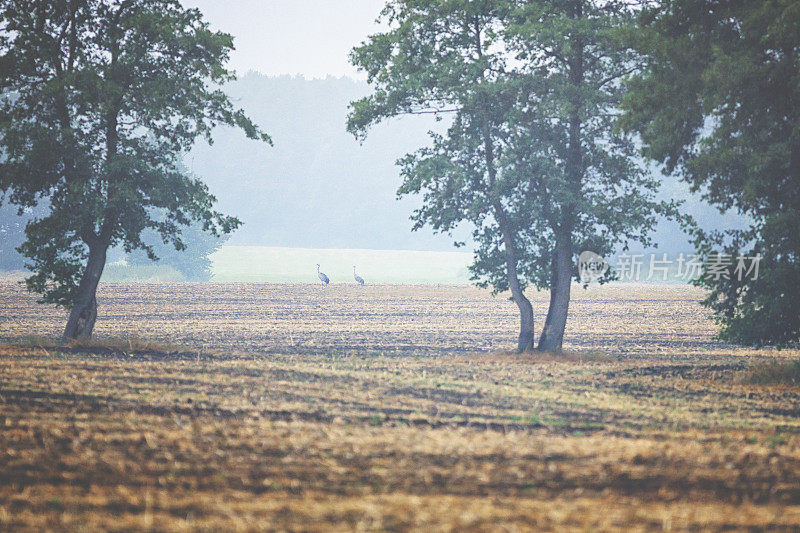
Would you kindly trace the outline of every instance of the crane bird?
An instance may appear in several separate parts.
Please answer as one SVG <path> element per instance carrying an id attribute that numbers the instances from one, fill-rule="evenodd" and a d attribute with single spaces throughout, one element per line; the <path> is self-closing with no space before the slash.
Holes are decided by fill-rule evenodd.
<path id="1" fill-rule="evenodd" d="M 364 279 L 357 275 L 356 270 L 356 266 L 353 266 L 353 275 L 355 280 L 358 284 L 363 286 L 365 283 Z"/>
<path id="2" fill-rule="evenodd" d="M 317 264 L 317 270 L 318 276 L 321 281 L 324 285 L 328 285 L 330 281 L 330 280 L 327 275 L 321 272 L 320 271 L 320 266 L 321 265 Z"/>

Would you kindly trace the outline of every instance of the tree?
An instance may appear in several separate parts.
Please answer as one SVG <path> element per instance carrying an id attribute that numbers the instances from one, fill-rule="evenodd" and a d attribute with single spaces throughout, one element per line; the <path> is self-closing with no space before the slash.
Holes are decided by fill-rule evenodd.
<path id="1" fill-rule="evenodd" d="M 522 70 L 532 81 L 525 107 L 527 147 L 517 155 L 531 169 L 537 183 L 537 201 L 529 207 L 537 212 L 531 231 L 536 235 L 546 235 L 549 246 L 541 247 L 535 255 L 549 261 L 550 304 L 539 345 L 540 349 L 549 351 L 561 349 L 567 320 L 572 280 L 577 277 L 576 256 L 586 249 L 605 256 L 621 246 L 625 249 L 632 240 L 651 245 L 648 236 L 660 216 L 675 216 L 675 204 L 653 200 L 659 184 L 638 162 L 634 143 L 630 137 L 614 130 L 617 112 L 624 90 L 619 81 L 638 67 L 638 55 L 627 45 L 626 36 L 635 21 L 635 4 L 625 0 L 542 0 L 516 2 L 509 26 L 509 46 L 523 62 Z"/>
<path id="2" fill-rule="evenodd" d="M 494 259 L 490 283 L 498 291 L 509 289 L 520 312 L 519 351 L 531 350 L 534 345 L 534 317 L 532 305 L 524 293 L 526 281 L 519 276 L 519 228 L 510 212 L 516 185 L 500 176 L 502 146 L 509 141 L 508 113 L 512 113 L 516 90 L 514 80 L 505 74 L 507 57 L 492 48 L 501 42 L 496 29 L 507 14 L 507 2 L 481 1 L 426 2 L 413 0 L 389 2 L 381 15 L 392 27 L 391 31 L 371 37 L 367 43 L 353 50 L 351 61 L 367 72 L 368 80 L 376 86 L 375 94 L 353 103 L 347 128 L 357 136 L 363 136 L 371 125 L 390 117 L 404 114 L 455 113 L 453 123 L 445 136 L 433 135 L 433 146 L 410 155 L 400 161 L 404 178 L 399 194 L 424 193 L 424 205 L 414 215 L 415 229 L 429 223 L 437 231 L 450 232 L 463 220 L 475 224 L 475 239 L 481 243 L 476 264 L 485 264 L 489 255 Z"/>
<path id="3" fill-rule="evenodd" d="M 462 221 L 473 223 L 478 247 L 471 271 L 479 285 L 510 291 L 521 312 L 520 351 L 533 348 L 533 313 L 523 292 L 527 285 L 550 289 L 550 303 L 538 349 L 560 351 L 568 314 L 571 284 L 577 273 L 575 258 L 584 249 L 604 255 L 633 239 L 645 242 L 659 215 L 674 214 L 674 206 L 653 200 L 658 183 L 636 164 L 634 146 L 629 136 L 612 131 L 622 91 L 618 80 L 635 68 L 636 55 L 621 41 L 625 30 L 634 22 L 633 11 L 625 2 L 594 2 L 582 0 L 525 1 L 455 1 L 435 3 L 408 0 L 389 2 L 382 14 L 391 31 L 374 36 L 352 53 L 353 62 L 366 71 L 376 93 L 353 104 L 348 127 L 360 134 L 371 124 L 401 114 L 451 111 L 456 115 L 446 135 L 434 135 L 431 146 L 401 160 L 404 182 L 398 193 L 423 193 L 423 207 L 414 214 L 416 227 L 427 224 L 440 231 L 449 231 Z"/>
<path id="4" fill-rule="evenodd" d="M 711 290 L 704 304 L 714 310 L 722 339 L 750 345 L 795 346 L 800 340 L 800 317 L 796 303 L 800 298 L 800 238 L 796 229 L 800 224 L 800 72 L 797 46 L 800 41 L 800 3 L 793 0 L 712 1 L 708 0 L 667 0 L 641 13 L 639 49 L 648 56 L 647 67 L 628 81 L 630 92 L 624 103 L 625 116 L 621 126 L 641 134 L 645 156 L 662 163 L 723 212 L 733 210 L 754 220 L 751 228 L 739 231 L 708 231 L 694 226 L 693 232 L 699 252 L 707 258 L 705 271 L 696 283 Z M 738 271 L 741 259 L 761 256 L 758 274 Z M 709 271 L 709 264 L 726 265 L 718 274 Z"/>
<path id="5" fill-rule="evenodd" d="M 226 235 L 217 236 L 204 231 L 201 224 L 193 223 L 182 230 L 182 242 L 185 248 L 177 250 L 171 242 L 164 242 L 156 232 L 151 230 L 143 232 L 142 241 L 151 246 L 154 254 L 159 262 L 172 267 L 183 275 L 187 281 L 209 281 L 212 277 L 212 262 L 209 256 L 221 248 L 227 237 Z M 126 258 L 129 265 L 143 265 L 151 263 L 152 259 L 142 250 L 134 250 Z"/>
<path id="6" fill-rule="evenodd" d="M 42 294 L 41 302 L 58 304 L 71 310 L 63 336 L 69 338 L 91 335 L 97 314 L 96 291 L 110 245 L 153 252 L 140 238 L 147 227 L 181 248 L 181 228 L 196 220 L 211 234 L 229 233 L 240 221 L 213 210 L 214 198 L 202 182 L 183 173 L 179 158 L 200 135 L 209 139 L 213 126 L 223 123 L 241 128 L 249 138 L 270 141 L 219 89 L 219 85 L 234 78 L 224 66 L 233 47 L 231 35 L 210 30 L 198 9 L 184 9 L 177 0 L 58 0 L 32 3 L 19 0 L 0 0 L 0 95 L 0 144 L 5 158 L 0 163 L 0 187 L 15 205 L 30 207 L 47 200 L 49 213 L 30 222 L 20 251 L 29 261 L 28 289 Z M 158 209 L 165 214 L 160 221 L 152 216 Z"/>

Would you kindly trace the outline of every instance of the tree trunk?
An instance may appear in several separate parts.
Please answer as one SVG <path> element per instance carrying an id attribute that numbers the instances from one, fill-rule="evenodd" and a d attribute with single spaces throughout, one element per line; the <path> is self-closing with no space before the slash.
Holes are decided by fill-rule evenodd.
<path id="1" fill-rule="evenodd" d="M 573 270 L 573 252 L 572 233 L 577 220 L 575 200 L 570 199 L 565 205 L 560 219 L 554 228 L 556 237 L 554 258 L 551 267 L 551 295 L 549 308 L 542 334 L 539 343 L 539 350 L 554 352 L 561 351 L 567 321 Z M 585 108 L 585 102 L 582 96 L 584 81 L 584 42 L 579 32 L 570 38 L 574 50 L 570 56 L 568 78 L 573 90 L 569 120 L 567 152 L 565 167 L 570 192 L 575 198 L 580 198 L 584 174 L 584 150 L 582 144 L 582 127 L 581 110 Z M 578 19 L 583 17 L 582 0 L 573 0 L 570 7 L 569 18 Z"/>
<path id="2" fill-rule="evenodd" d="M 517 271 L 518 259 L 514 241 L 513 229 L 501 202 L 495 197 L 492 201 L 495 217 L 502 235 L 506 267 L 507 280 L 512 296 L 520 311 L 520 331 L 518 339 L 518 352 L 524 352 L 533 350 L 535 337 L 533 308 L 531 304 L 523 292 Z M 496 181 L 495 156 L 490 127 L 489 113 L 485 104 L 482 109 L 483 119 L 484 154 L 488 178 L 489 194 L 492 196 Z M 476 32 L 477 51 L 483 50 L 480 41 L 480 32 Z"/>
<path id="3" fill-rule="evenodd" d="M 524 294 L 518 277 L 517 268 L 518 262 L 513 237 L 508 219 L 501 205 L 498 203 L 494 205 L 495 215 L 501 230 L 505 249 L 506 268 L 507 278 L 512 297 L 519 309 L 521 321 L 517 352 L 524 352 L 533 350 L 535 337 L 533 308 L 530 302 Z"/>
<path id="4" fill-rule="evenodd" d="M 97 316 L 97 308 L 96 291 L 105 265 L 108 242 L 96 242 L 91 245 L 86 269 L 79 285 L 74 305 L 71 310 L 63 336 L 66 341 L 84 337 L 91 337 Z"/>
<path id="5" fill-rule="evenodd" d="M 97 316 L 97 306 L 96 291 L 105 266 L 107 253 L 118 216 L 112 206 L 112 190 L 110 186 L 103 221 L 98 234 L 94 233 L 94 226 L 86 231 L 82 238 L 89 248 L 89 255 L 85 271 L 78 287 L 77 292 L 63 336 L 66 341 L 84 337 L 91 337 Z M 106 164 L 113 162 L 118 152 L 119 134 L 118 129 L 121 97 L 117 96 L 111 101 L 105 117 L 106 149 Z M 119 54 L 119 46 L 112 46 L 110 62 L 114 65 Z M 117 15 L 122 12 L 121 6 Z"/>
<path id="6" fill-rule="evenodd" d="M 533 309 L 531 303 L 520 291 L 519 295 L 513 297 L 520 311 L 521 320 L 517 351 L 521 353 L 534 350 L 534 342 L 535 338 Z"/>
<path id="7" fill-rule="evenodd" d="M 556 352 L 561 351 L 567 321 L 572 277 L 572 251 L 571 238 L 557 243 L 555 256 L 552 265 L 552 270 L 550 304 L 544 327 L 539 343 L 538 349 L 542 351 Z"/>

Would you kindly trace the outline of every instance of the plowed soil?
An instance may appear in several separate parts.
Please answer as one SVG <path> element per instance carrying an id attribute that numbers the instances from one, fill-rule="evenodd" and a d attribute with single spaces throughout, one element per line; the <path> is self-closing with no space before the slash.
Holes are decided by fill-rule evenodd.
<path id="1" fill-rule="evenodd" d="M 759 361 L 800 357 L 797 351 L 748 350 L 713 341 L 715 326 L 697 302 L 703 295 L 690 287 L 621 286 L 575 290 L 564 356 L 518 355 L 510 352 L 517 328 L 514 304 L 470 287 L 219 284 L 103 285 L 96 346 L 58 346 L 47 340 L 59 335 L 65 313 L 39 305 L 15 283 L 0 286 L 0 432 L 0 528 L 28 530 L 424 530 L 798 530 L 800 526 L 800 386 L 752 384 L 744 376 Z M 546 312 L 547 294 L 534 295 L 537 320 Z M 176 345 L 176 349 L 140 348 L 142 339 Z"/>

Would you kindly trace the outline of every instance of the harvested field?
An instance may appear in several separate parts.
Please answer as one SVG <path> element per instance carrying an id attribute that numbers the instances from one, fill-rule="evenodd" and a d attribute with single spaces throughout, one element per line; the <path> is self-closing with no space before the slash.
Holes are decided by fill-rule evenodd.
<path id="1" fill-rule="evenodd" d="M 517 308 L 504 296 L 492 297 L 488 291 L 462 286 L 388 285 L 335 285 L 230 283 L 166 284 L 105 284 L 99 292 L 100 316 L 95 332 L 98 337 L 138 337 L 231 351 L 278 353 L 318 353 L 402 354 L 410 352 L 435 355 L 500 350 L 514 346 L 518 328 Z M 706 319 L 708 313 L 697 304 L 702 294 L 695 288 L 679 286 L 618 285 L 610 287 L 575 288 L 566 343 L 567 349 L 601 350 L 640 355 L 658 353 L 679 358 L 725 348 L 712 340 L 716 327 Z M 30 335 L 59 336 L 67 315 L 51 307 L 37 306 L 19 284 L 0 284 L 0 339 Z M 548 293 L 538 293 L 532 299 L 540 326 L 547 307 Z"/>
<path id="2" fill-rule="evenodd" d="M 509 301 L 469 287 L 226 284 L 104 285 L 97 338 L 138 338 L 188 347 L 173 350 L 125 348 L 124 341 L 68 349 L 46 342 L 63 327 L 63 313 L 38 305 L 15 284 L 0 285 L 0 378 L 0 527 L 20 529 L 211 530 L 581 530 L 798 530 L 800 519 L 800 386 L 753 384 L 744 378 L 753 362 L 800 356 L 796 351 L 747 350 L 713 341 L 715 328 L 697 302 L 701 293 L 686 287 L 630 286 L 576 289 L 564 358 L 509 354 L 516 332 L 515 306 Z M 547 294 L 538 294 L 533 304 L 540 315 L 546 308 Z"/>

